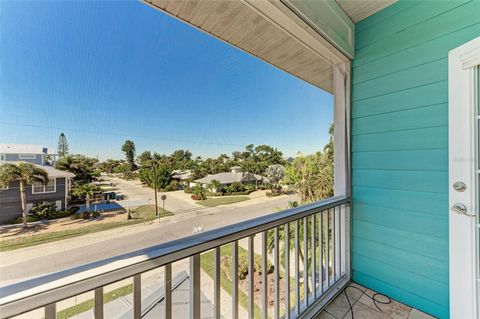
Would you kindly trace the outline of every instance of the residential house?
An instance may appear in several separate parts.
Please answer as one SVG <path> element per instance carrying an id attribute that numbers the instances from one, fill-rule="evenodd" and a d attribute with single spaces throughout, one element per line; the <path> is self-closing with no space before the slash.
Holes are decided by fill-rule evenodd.
<path id="1" fill-rule="evenodd" d="M 192 171 L 190 170 L 173 170 L 171 175 L 171 179 L 174 181 L 177 181 L 180 185 L 185 186 L 189 186 L 189 182 L 192 177 Z"/>
<path id="2" fill-rule="evenodd" d="M 40 183 L 32 185 L 27 185 L 25 190 L 27 206 L 27 209 L 31 209 L 35 203 L 46 202 L 55 203 L 57 210 L 66 209 L 68 204 L 68 195 L 72 179 L 75 175 L 69 172 L 56 169 L 46 164 L 48 163 L 47 158 L 48 154 L 47 149 L 39 145 L 28 145 L 0 144 L 0 156 L 2 156 L 2 161 L 0 161 L 0 166 L 8 163 L 17 164 L 21 162 L 28 162 L 48 172 L 49 180 L 46 184 Z M 18 181 L 14 181 L 9 184 L 7 188 L 0 190 L 0 225 L 9 222 L 22 215 L 21 201 Z"/>
<path id="3" fill-rule="evenodd" d="M 47 149 L 41 145 L 31 144 L 3 144 L 3 142 L 0 146 L 0 161 L 22 161 L 40 165 L 52 164 L 56 157 L 56 154 L 49 154 Z"/>
<path id="4" fill-rule="evenodd" d="M 201 253 L 213 252 L 211 295 L 215 318 L 225 317 L 238 318 L 240 309 L 248 317 L 323 318 L 420 318 L 398 313 L 408 305 L 436 317 L 469 319 L 480 318 L 480 213 L 479 155 L 480 47 L 480 1 L 337 0 L 333 1 L 269 0 L 206 1 L 143 0 L 153 10 L 168 14 L 192 27 L 196 28 L 334 95 L 335 197 L 147 248 L 129 254 L 80 266 L 2 288 L 0 292 L 0 313 L 7 318 L 37 309 L 47 318 L 55 318 L 57 305 L 66 298 L 95 292 L 94 318 L 104 318 L 103 288 L 124 278 L 133 278 L 133 318 L 141 318 L 145 312 L 142 301 L 142 284 L 149 284 L 142 274 L 163 267 L 166 283 L 162 308 L 166 318 L 173 318 L 177 302 L 172 302 L 172 263 L 181 260 L 189 262 L 189 318 L 200 318 L 205 312 L 202 305 L 206 291 L 201 288 Z M 266 272 L 262 272 L 262 287 L 253 287 L 253 262 L 249 263 L 247 293 L 240 294 L 238 273 L 233 269 L 230 288 L 232 298 L 225 305 L 220 280 L 221 247 L 228 245 L 232 253 L 232 268 L 238 266 L 239 240 L 249 241 L 245 254 L 253 261 L 257 238 L 261 238 L 262 252 L 266 251 L 268 233 L 273 234 L 274 279 L 267 281 Z M 333 311 L 342 303 L 327 306 L 348 285 L 352 281 L 391 297 L 395 302 L 395 308 L 382 312 L 359 301 L 343 313 Z M 299 254 L 313 257 L 308 269 L 299 270 Z M 278 234 L 283 230 L 294 241 L 293 245 Z M 262 302 L 257 302 L 254 291 L 262 293 Z M 272 298 L 274 311 L 270 313 L 267 306 Z M 264 265 L 269 257 L 261 252 Z M 320 313 L 326 307 L 332 312 Z M 290 258 L 278 258 L 282 253 Z M 376 304 L 379 309 L 388 305 Z"/>
<path id="5" fill-rule="evenodd" d="M 237 166 L 231 167 L 231 172 L 224 172 L 216 174 L 210 174 L 203 178 L 198 179 L 194 181 L 194 185 L 201 184 L 204 188 L 208 188 L 210 184 L 213 180 L 217 180 L 220 184 L 223 187 L 231 185 L 233 183 L 252 184 L 256 185 L 261 183 L 266 179 L 260 175 L 242 171 L 241 167 Z"/>

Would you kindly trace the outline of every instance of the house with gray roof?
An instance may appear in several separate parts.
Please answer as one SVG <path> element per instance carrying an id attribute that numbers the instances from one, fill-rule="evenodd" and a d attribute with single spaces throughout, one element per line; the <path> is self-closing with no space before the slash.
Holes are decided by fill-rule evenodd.
<path id="1" fill-rule="evenodd" d="M 200 184 L 206 188 L 213 180 L 219 181 L 222 186 L 227 186 L 231 184 L 236 182 L 244 184 L 257 184 L 262 183 L 266 178 L 262 176 L 248 172 L 243 172 L 240 166 L 233 166 L 230 172 L 224 172 L 216 174 L 210 174 L 205 177 L 198 179 L 193 182 L 196 184 Z"/>
<path id="2" fill-rule="evenodd" d="M 40 183 L 26 186 L 25 191 L 27 205 L 27 209 L 31 209 L 34 204 L 44 202 L 54 203 L 57 210 L 63 210 L 67 208 L 68 202 L 68 196 L 71 185 L 71 180 L 75 175 L 69 172 L 56 169 L 46 164 L 46 155 L 48 155 L 46 148 L 36 145 L 16 145 L 12 147 L 15 144 L 0 144 L 0 156 L 1 154 L 0 166 L 8 163 L 15 164 L 22 162 L 28 162 L 42 169 L 48 173 L 49 179 L 47 183 Z M 12 221 L 22 215 L 21 201 L 19 188 L 20 186 L 19 181 L 14 181 L 9 183 L 8 187 L 0 190 L 0 225 Z"/>

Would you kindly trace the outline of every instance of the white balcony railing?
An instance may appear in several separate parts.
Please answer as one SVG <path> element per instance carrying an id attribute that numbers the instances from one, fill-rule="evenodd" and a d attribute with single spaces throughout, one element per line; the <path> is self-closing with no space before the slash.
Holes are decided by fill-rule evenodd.
<path id="1" fill-rule="evenodd" d="M 248 266 L 246 299 L 243 303 L 249 318 L 260 317 L 289 318 L 312 317 L 349 282 L 349 198 L 335 197 L 315 203 L 291 209 L 151 247 L 140 251 L 107 259 L 36 278 L 1 288 L 0 295 L 0 314 L 2 318 L 8 318 L 34 310 L 41 311 L 41 315 L 48 319 L 57 317 L 57 304 L 63 300 L 89 292 L 93 292 L 93 314 L 96 319 L 108 317 L 105 313 L 104 286 L 133 277 L 132 306 L 131 315 L 135 318 L 142 318 L 161 301 L 164 318 L 176 317 L 176 313 L 172 313 L 172 292 L 176 287 L 172 283 L 172 263 L 185 259 L 189 260 L 189 296 L 188 305 L 190 318 L 201 318 L 201 260 L 208 251 L 213 259 L 213 295 L 210 299 L 213 305 L 213 318 L 221 318 L 221 247 L 231 246 L 231 311 L 226 317 L 238 318 L 241 305 L 238 270 L 240 249 L 247 255 Z M 255 258 L 260 250 L 255 251 L 254 236 L 261 236 L 261 269 L 265 270 L 270 260 L 273 265 L 273 305 L 269 307 L 267 271 L 261 272 L 261 302 L 255 303 L 254 293 L 254 272 Z M 163 291 L 161 297 L 148 304 L 142 296 L 142 273 L 163 267 Z M 239 240 L 247 240 L 247 249 L 239 248 Z M 274 257 L 269 260 L 267 244 Z M 286 295 L 280 296 L 281 291 Z"/>

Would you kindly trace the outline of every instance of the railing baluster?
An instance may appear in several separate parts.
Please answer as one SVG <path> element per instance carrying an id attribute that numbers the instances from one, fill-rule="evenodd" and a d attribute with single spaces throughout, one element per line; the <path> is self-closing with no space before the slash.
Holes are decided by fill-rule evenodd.
<path id="1" fill-rule="evenodd" d="M 56 317 L 56 303 L 53 303 L 48 305 L 44 307 L 45 314 L 45 319 L 55 319 Z"/>
<path id="2" fill-rule="evenodd" d="M 267 270 L 267 235 L 268 231 L 263 231 L 262 236 L 262 317 L 263 319 L 267 319 L 268 317 L 268 299 L 267 301 L 268 293 Z"/>
<path id="3" fill-rule="evenodd" d="M 290 238 L 289 223 L 288 223 L 283 227 L 285 227 L 284 234 L 285 234 L 284 239 L 285 237 L 285 254 L 284 252 L 285 258 L 285 310 L 286 308 L 285 317 L 287 319 L 291 318 L 290 317 L 290 259 L 289 261 L 290 255 L 290 241 L 289 243 Z"/>
<path id="4" fill-rule="evenodd" d="M 103 309 L 104 302 L 104 298 L 103 287 L 100 287 L 95 289 L 94 294 L 94 318 L 97 319 L 103 319 L 104 317 L 104 307 Z"/>
<path id="5" fill-rule="evenodd" d="M 298 218 L 295 222 L 295 245 L 294 249 L 295 273 L 295 288 L 296 312 L 297 316 L 299 315 L 301 311 L 300 304 L 300 285 L 299 264 L 299 248 L 300 250 L 299 243 L 299 221 Z"/>
<path id="6" fill-rule="evenodd" d="M 340 205 L 339 207 L 339 222 L 338 220 L 339 226 L 339 266 L 339 272 L 340 278 L 342 275 L 342 256 L 343 252 L 342 245 L 343 243 L 341 239 L 342 237 L 342 210 Z"/>
<path id="7" fill-rule="evenodd" d="M 275 226 L 274 231 L 274 277 L 275 281 L 274 302 L 274 309 L 275 319 L 278 319 L 280 316 L 280 297 L 279 292 L 280 288 L 279 286 L 280 276 L 280 272 L 279 253 L 279 228 Z"/>
<path id="8" fill-rule="evenodd" d="M 172 317 L 172 265 L 170 264 L 166 264 L 164 268 L 164 285 L 165 289 L 164 293 L 165 309 L 165 318 L 167 319 L 171 319 Z"/>
<path id="9" fill-rule="evenodd" d="M 312 259 L 311 266 L 312 272 L 311 270 L 312 284 L 312 290 L 314 299 L 315 301 L 317 297 L 316 282 L 316 247 L 315 242 L 316 244 L 315 234 L 316 236 L 315 227 L 315 216 L 313 213 L 311 216 L 311 251 Z"/>
<path id="10" fill-rule="evenodd" d="M 238 317 L 239 310 L 238 309 L 238 300 L 239 302 L 238 293 L 238 241 L 234 241 L 232 244 L 232 317 L 233 319 L 237 319 Z"/>
<path id="11" fill-rule="evenodd" d="M 328 289 L 330 286 L 330 253 L 329 238 L 330 232 L 329 227 L 330 221 L 329 223 L 330 217 L 330 209 L 328 209 L 326 215 L 326 220 L 325 224 L 326 228 L 325 238 L 326 238 L 325 242 L 326 250 L 326 288 Z"/>
<path id="12" fill-rule="evenodd" d="M 319 239 L 319 285 L 320 295 L 323 294 L 323 271 L 324 267 L 323 258 L 323 219 L 324 211 L 320 212 L 318 217 L 319 221 L 318 230 L 319 228 L 319 235 L 318 233 Z"/>
<path id="13" fill-rule="evenodd" d="M 248 237 L 248 314 L 249 318 L 253 319 L 254 317 L 254 238 L 255 237 L 252 236 Z"/>
<path id="14" fill-rule="evenodd" d="M 141 274 L 138 274 L 133 277 L 133 300 L 134 318 L 137 319 L 141 319 L 142 315 L 141 298 Z"/>
<path id="15" fill-rule="evenodd" d="M 303 275 L 304 283 L 304 299 L 305 305 L 307 308 L 309 304 L 308 283 L 308 231 L 308 227 L 307 222 L 308 220 L 305 216 L 303 219 L 303 233 L 304 231 L 303 238 L 303 253 L 304 261 L 303 259 L 304 269 Z"/>
<path id="16" fill-rule="evenodd" d="M 336 243 L 336 209 L 334 206 L 332 214 L 332 244 L 331 242 L 332 248 L 332 261 L 333 283 L 335 283 L 337 278 L 336 273 L 336 259 L 337 253 L 336 248 L 337 250 Z"/>
<path id="17" fill-rule="evenodd" d="M 190 257 L 190 318 L 195 319 L 200 318 L 200 254 L 196 254 Z"/>
<path id="18" fill-rule="evenodd" d="M 220 278 L 220 247 L 218 247 L 214 249 L 214 317 L 215 319 L 219 319 L 221 318 L 220 311 L 220 293 L 221 289 L 220 283 L 221 285 Z"/>

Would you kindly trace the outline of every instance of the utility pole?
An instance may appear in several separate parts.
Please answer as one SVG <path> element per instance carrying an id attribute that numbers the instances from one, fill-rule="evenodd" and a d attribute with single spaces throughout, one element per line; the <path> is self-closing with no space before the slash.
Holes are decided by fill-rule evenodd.
<path id="1" fill-rule="evenodd" d="M 155 201 L 155 212 L 158 219 L 159 217 L 158 207 L 157 196 L 157 184 L 156 167 L 157 163 L 153 163 L 153 169 L 154 179 L 154 183 Z"/>

